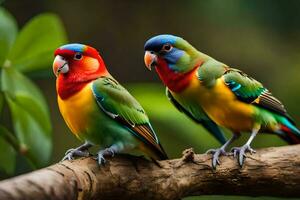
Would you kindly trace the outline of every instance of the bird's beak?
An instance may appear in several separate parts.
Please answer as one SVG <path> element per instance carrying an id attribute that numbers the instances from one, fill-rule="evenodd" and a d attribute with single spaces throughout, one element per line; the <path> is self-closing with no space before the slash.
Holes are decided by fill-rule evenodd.
<path id="1" fill-rule="evenodd" d="M 151 69 L 151 67 L 155 67 L 157 64 L 157 55 L 150 51 L 146 51 L 144 57 L 144 61 L 146 66 L 150 71 Z"/>
<path id="2" fill-rule="evenodd" d="M 54 60 L 53 65 L 53 71 L 56 76 L 57 76 L 61 73 L 67 73 L 69 70 L 69 66 L 67 61 L 66 60 L 66 59 L 59 55 L 57 55 Z"/>

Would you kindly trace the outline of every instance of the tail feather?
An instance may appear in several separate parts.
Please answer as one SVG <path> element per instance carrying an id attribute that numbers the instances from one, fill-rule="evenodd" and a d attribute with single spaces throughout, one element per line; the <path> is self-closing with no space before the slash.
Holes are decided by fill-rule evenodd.
<path id="1" fill-rule="evenodd" d="M 287 119 L 284 119 L 282 122 L 280 130 L 285 134 L 281 135 L 281 137 L 289 143 L 292 144 L 300 144 L 300 130 Z"/>
<path id="2" fill-rule="evenodd" d="M 300 138 L 299 134 L 298 134 L 294 132 L 290 129 L 287 127 L 283 125 L 281 125 L 281 131 L 284 132 L 284 135 L 280 136 L 290 144 L 300 144 Z M 298 131 L 299 133 L 299 130 Z"/>

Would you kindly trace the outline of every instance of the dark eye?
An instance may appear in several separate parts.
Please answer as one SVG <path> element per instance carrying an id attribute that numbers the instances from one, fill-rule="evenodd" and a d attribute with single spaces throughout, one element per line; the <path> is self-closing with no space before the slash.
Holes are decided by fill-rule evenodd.
<path id="1" fill-rule="evenodd" d="M 171 44 L 164 44 L 161 50 L 165 52 L 167 52 L 171 51 L 173 47 L 172 46 Z"/>
<path id="2" fill-rule="evenodd" d="M 74 59 L 77 60 L 81 60 L 83 56 L 82 55 L 81 53 L 77 53 L 74 55 Z"/>

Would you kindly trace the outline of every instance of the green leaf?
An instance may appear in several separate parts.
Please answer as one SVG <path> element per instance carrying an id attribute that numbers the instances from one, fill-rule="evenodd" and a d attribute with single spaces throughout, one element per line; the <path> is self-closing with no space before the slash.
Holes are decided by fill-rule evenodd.
<path id="1" fill-rule="evenodd" d="M 5 138 L 5 137 L 7 134 L 11 134 L 12 135 L 5 127 L 1 126 L 0 127 L 0 161 L 1 159 L 0 165 L 0 169 L 7 173 L 8 174 L 13 174 L 13 173 L 15 169 L 16 159 L 16 152 L 11 145 Z"/>
<path id="2" fill-rule="evenodd" d="M 3 93 L 0 92 L 0 112 L 1 114 L 4 102 L 4 98 Z"/>
<path id="3" fill-rule="evenodd" d="M 13 124 L 16 135 L 21 144 L 25 156 L 27 156 L 35 166 L 44 166 L 49 160 L 51 152 L 51 127 L 49 113 L 45 100 L 40 91 L 31 81 L 22 74 L 12 68 L 3 68 L 2 73 L 2 90 L 4 91 L 6 99 L 10 108 L 13 120 Z"/>
<path id="4" fill-rule="evenodd" d="M 14 41 L 17 34 L 17 26 L 15 20 L 5 9 L 0 7 L 0 67 L 2 67 L 2 65 L 6 58 L 9 51 L 12 46 Z"/>
<path id="5" fill-rule="evenodd" d="M 8 58 L 11 62 L 11 65 L 20 70 L 26 72 L 38 70 L 47 68 L 51 67 L 53 60 L 53 53 L 56 48 L 60 46 L 64 43 L 66 43 L 66 36 L 65 31 L 62 24 L 60 20 L 56 15 L 47 13 L 49 14 L 42 14 L 35 17 L 27 23 L 23 29 L 21 30 L 11 51 L 9 54 Z"/>

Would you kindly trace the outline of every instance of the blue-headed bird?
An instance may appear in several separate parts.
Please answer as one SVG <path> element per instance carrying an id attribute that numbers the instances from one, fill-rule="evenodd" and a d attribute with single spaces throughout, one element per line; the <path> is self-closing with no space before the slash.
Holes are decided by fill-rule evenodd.
<path id="1" fill-rule="evenodd" d="M 282 103 L 269 92 L 262 84 L 241 71 L 228 66 L 199 51 L 186 41 L 180 37 L 172 35 L 158 35 L 148 40 L 144 45 L 145 54 L 144 58 L 147 69 L 153 67 L 166 87 L 167 95 L 170 100 L 179 110 L 198 123 L 201 124 L 223 144 L 222 148 L 209 150 L 213 155 L 212 164 L 214 168 L 219 164 L 219 156 L 227 154 L 225 148 L 240 136 L 241 132 L 252 132 L 249 140 L 241 147 L 236 147 L 232 149 L 234 155 L 238 157 L 239 164 L 242 166 L 246 152 L 255 152 L 250 145 L 258 132 L 266 132 L 275 134 L 279 136 L 289 143 L 300 143 L 300 132 L 296 127 L 294 122 L 287 112 Z M 225 137 L 219 127 L 224 127 L 231 130 L 233 134 L 232 138 L 226 141 Z"/>

